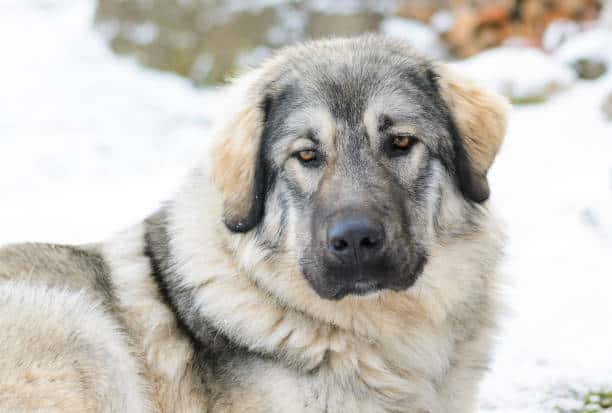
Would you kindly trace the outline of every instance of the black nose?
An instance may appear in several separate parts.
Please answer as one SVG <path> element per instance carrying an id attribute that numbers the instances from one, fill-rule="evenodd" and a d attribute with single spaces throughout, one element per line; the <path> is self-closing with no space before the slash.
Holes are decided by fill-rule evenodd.
<path id="1" fill-rule="evenodd" d="M 383 249 L 384 239 L 384 231 L 381 224 L 365 216 L 349 216 L 347 217 L 340 217 L 333 219 L 328 228 L 327 234 L 328 242 L 328 249 L 330 253 L 338 258 L 345 264 L 350 264 L 357 265 L 369 263 L 379 257 Z"/>

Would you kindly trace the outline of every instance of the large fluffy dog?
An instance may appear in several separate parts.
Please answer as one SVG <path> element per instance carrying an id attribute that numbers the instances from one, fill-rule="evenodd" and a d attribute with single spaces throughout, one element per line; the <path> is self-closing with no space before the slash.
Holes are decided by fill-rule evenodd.
<path id="1" fill-rule="evenodd" d="M 502 245 L 502 235 L 486 203 L 489 193 L 486 174 L 501 144 L 505 128 L 506 101 L 453 72 L 449 67 L 422 58 L 404 44 L 375 37 L 311 42 L 285 50 L 234 84 L 230 118 L 213 138 L 211 156 L 192 175 L 175 199 L 148 220 L 101 244 L 81 246 L 17 245 L 0 249 L 0 412 L 368 412 L 461 413 L 474 411 L 479 379 L 487 365 L 496 315 L 496 268 Z"/>

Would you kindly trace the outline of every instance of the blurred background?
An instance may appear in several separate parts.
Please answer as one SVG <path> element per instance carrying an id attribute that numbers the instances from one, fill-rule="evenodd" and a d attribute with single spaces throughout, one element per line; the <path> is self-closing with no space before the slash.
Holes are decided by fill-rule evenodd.
<path id="1" fill-rule="evenodd" d="M 202 157 L 211 131 L 228 103 L 224 98 L 226 80 L 263 60 L 279 47 L 312 38 L 375 32 L 403 39 L 431 56 L 448 61 L 509 98 L 515 104 L 506 141 L 491 172 L 492 202 L 505 222 L 509 243 L 503 269 L 508 281 L 503 293 L 510 309 L 503 324 L 494 364 L 482 387 L 482 412 L 527 413 L 546 412 L 579 413 L 612 411 L 612 1 L 588 0 L 370 0 L 0 0 L 0 244 L 25 241 L 77 243 L 99 240 L 145 217 L 175 190 L 194 161 Z"/>
<path id="2" fill-rule="evenodd" d="M 281 0 L 175 0 L 98 0 L 94 22 L 116 53 L 134 56 L 143 64 L 162 70 L 172 71 L 191 79 L 198 85 L 221 83 L 230 75 L 265 58 L 277 47 L 307 39 L 334 36 L 347 36 L 368 32 L 379 32 L 408 39 L 417 47 L 437 57 L 470 57 L 486 49 L 506 44 L 537 47 L 552 52 L 571 35 L 594 24 L 601 13 L 603 3 L 596 0 L 506 0 L 490 1 L 456 0 L 314 0 L 301 1 Z M 606 71 L 602 61 L 572 61 L 581 76 L 594 79 Z"/>

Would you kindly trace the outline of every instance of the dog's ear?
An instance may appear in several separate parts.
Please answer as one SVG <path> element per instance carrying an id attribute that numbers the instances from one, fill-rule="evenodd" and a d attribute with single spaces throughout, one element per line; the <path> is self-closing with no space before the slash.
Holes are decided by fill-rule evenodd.
<path id="1" fill-rule="evenodd" d="M 435 70 L 440 93 L 451 113 L 452 132 L 454 141 L 455 160 L 454 164 L 460 188 L 465 197 L 480 204 L 489 198 L 490 193 L 487 177 L 487 173 L 495 158 L 505 136 L 507 120 L 510 104 L 504 97 L 479 85 L 472 80 L 459 74 L 456 70 L 445 64 L 438 64 Z"/>
<path id="2" fill-rule="evenodd" d="M 224 198 L 223 209 L 223 220 L 228 229 L 233 232 L 244 233 L 254 228 L 262 219 L 264 210 L 267 180 L 267 175 L 264 149 L 262 143 L 262 135 L 269 105 L 269 98 L 261 104 L 256 104 L 241 111 L 229 122 L 227 127 L 216 137 L 217 141 L 213 149 L 212 158 L 212 177 L 215 184 L 222 193 Z"/>

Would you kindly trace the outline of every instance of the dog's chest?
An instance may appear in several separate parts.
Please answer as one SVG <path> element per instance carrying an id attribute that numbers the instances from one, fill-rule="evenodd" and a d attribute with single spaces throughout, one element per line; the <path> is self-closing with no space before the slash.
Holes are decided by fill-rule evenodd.
<path id="1" fill-rule="evenodd" d="M 309 413 L 328 412 L 362 412 L 366 413 L 391 412 L 417 413 L 439 411 L 436 406 L 436 386 L 448 368 L 450 356 L 450 346 L 443 340 L 428 339 L 432 347 L 425 349 L 403 343 L 405 337 L 386 347 L 367 343 L 352 342 L 341 352 L 329 352 L 323 364 L 314 371 L 308 372 L 298 370 L 272 360 L 263 360 L 256 357 L 234 364 L 232 384 L 226 390 L 229 399 L 212 411 L 221 413 L 236 412 L 285 412 L 289 411 Z"/>

